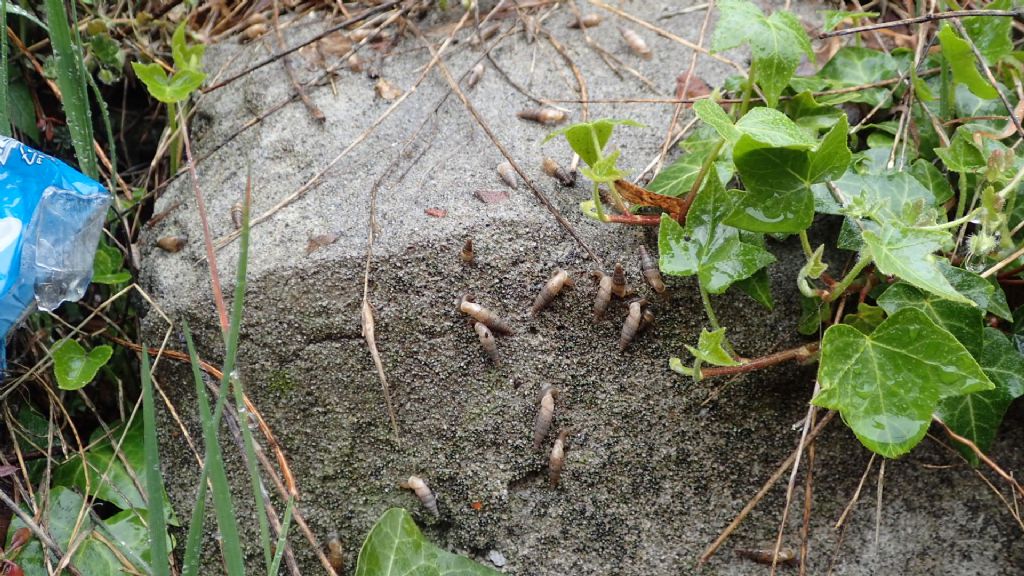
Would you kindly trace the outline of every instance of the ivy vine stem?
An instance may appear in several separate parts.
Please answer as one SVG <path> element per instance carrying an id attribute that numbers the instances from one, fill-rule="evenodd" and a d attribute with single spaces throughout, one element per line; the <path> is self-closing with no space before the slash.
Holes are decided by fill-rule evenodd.
<path id="1" fill-rule="evenodd" d="M 759 370 L 790 361 L 804 361 L 813 356 L 820 348 L 820 342 L 814 342 L 794 348 L 785 350 L 747 361 L 735 366 L 724 366 L 704 368 L 700 370 L 700 377 L 704 379 L 712 377 L 734 375 Z"/>
<path id="2" fill-rule="evenodd" d="M 718 331 L 722 329 L 718 321 L 717 316 L 713 309 L 709 295 L 702 282 L 698 281 L 698 287 L 704 307 L 713 331 Z M 726 352 L 733 358 L 739 358 L 728 339 L 723 339 L 722 344 Z M 700 369 L 699 364 L 695 366 L 695 374 L 699 374 Z"/>
<path id="3" fill-rule="evenodd" d="M 801 230 L 799 234 L 801 245 L 806 257 L 811 258 L 813 257 L 814 253 L 811 247 L 808 236 L 806 230 Z"/>
<path id="4" fill-rule="evenodd" d="M 848 273 L 835 285 L 831 288 L 829 292 L 823 295 L 822 300 L 826 302 L 832 302 L 836 297 L 842 296 L 867 265 L 871 263 L 872 259 L 869 254 L 863 253 Z"/>
<path id="5" fill-rule="evenodd" d="M 705 178 L 726 142 L 722 139 L 710 150 L 708 155 L 704 160 L 689 191 L 683 200 L 681 210 L 682 216 L 686 215 L 703 183 Z"/>

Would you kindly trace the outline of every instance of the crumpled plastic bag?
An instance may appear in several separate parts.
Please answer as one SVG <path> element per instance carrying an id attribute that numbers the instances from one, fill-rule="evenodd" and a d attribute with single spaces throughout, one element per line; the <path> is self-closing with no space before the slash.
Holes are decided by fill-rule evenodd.
<path id="1" fill-rule="evenodd" d="M 94 255 L 111 197 L 103 186 L 60 161 L 8 137 L 0 136 L 0 332 L 5 338 L 12 327 L 35 308 L 53 311 L 62 301 L 74 301 L 82 297 L 91 279 Z M 5 368 L 5 349 L 0 345 L 0 372 Z"/>

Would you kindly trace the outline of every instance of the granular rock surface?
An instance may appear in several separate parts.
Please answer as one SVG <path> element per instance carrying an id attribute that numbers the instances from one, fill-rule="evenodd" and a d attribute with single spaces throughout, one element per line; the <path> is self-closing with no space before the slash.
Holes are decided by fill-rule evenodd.
<path id="1" fill-rule="evenodd" d="M 411 96 L 325 174 L 320 182 L 253 228 L 239 362 L 250 396 L 282 445 L 301 490 L 300 511 L 321 540 L 332 530 L 340 535 L 353 571 L 359 546 L 376 518 L 391 506 L 407 507 L 432 542 L 515 575 L 587 575 L 766 574 L 767 568 L 736 556 L 733 549 L 768 547 L 775 539 L 784 503 L 786 474 L 706 567 L 696 568 L 696 559 L 796 446 L 813 387 L 814 366 L 785 365 L 735 378 L 694 382 L 668 370 L 668 358 L 685 354 L 707 322 L 694 281 L 670 277 L 667 298 L 653 294 L 642 282 L 637 249 L 657 250 L 654 231 L 599 223 L 581 214 L 577 204 L 590 196 L 584 181 L 564 188 L 539 170 L 544 154 L 568 167 L 572 154 L 562 140 L 540 143 L 551 128 L 521 120 L 515 112 L 538 105 L 512 85 L 537 98 L 577 101 L 576 77 L 546 35 L 549 31 L 582 72 L 591 100 L 670 97 L 693 52 L 583 1 L 583 12 L 600 12 L 605 22 L 588 32 L 595 42 L 650 81 L 656 92 L 623 68 L 618 76 L 586 43 L 580 31 L 566 29 L 573 13 L 564 4 L 540 10 L 542 32 L 532 41 L 506 17 L 488 59 L 464 29 L 443 56 L 456 77 L 482 62 L 487 71 L 467 95 L 508 152 L 603 262 L 605 271 L 622 261 L 631 287 L 650 301 L 658 323 L 622 353 L 616 347 L 627 306 L 615 300 L 605 321 L 592 320 L 596 263 L 521 182 L 514 191 L 500 181 L 495 167 L 505 159 L 434 68 Z M 871 458 L 836 417 L 816 443 L 809 574 L 866 574 L 1010 574 L 1024 563 L 1021 533 L 997 497 L 956 457 L 929 439 L 909 456 L 885 464 L 884 487 L 876 519 L 878 460 L 843 531 L 833 529 Z M 316 122 L 297 99 L 248 129 L 242 127 L 292 94 L 290 83 L 278 61 L 200 99 L 193 127 L 199 178 L 215 237 L 232 232 L 230 213 L 252 171 L 254 216 L 264 213 L 307 183 L 389 108 L 365 73 L 340 72 L 330 84 L 308 90 L 327 122 Z M 192 186 L 182 177 L 157 202 L 168 215 L 144 237 L 144 285 L 175 323 L 171 346 L 179 344 L 180 321 L 189 321 L 204 359 L 217 363 L 223 355 Z M 803 257 L 793 240 L 768 244 L 779 261 L 769 269 L 777 305 L 769 312 L 737 290 L 713 300 L 737 352 L 751 358 L 808 342 L 795 332 L 800 310 L 791 287 Z M 590 117 L 629 117 L 648 128 L 619 128 L 612 139 L 625 167 L 637 176 L 659 151 L 673 105 L 621 103 L 589 105 Z M 195 499 L 198 467 L 176 424 L 167 417 L 162 438 L 166 483 L 180 516 L 187 518 Z M 366 49 L 374 73 L 407 92 L 431 56 L 408 30 L 388 53 Z M 369 299 L 376 317 L 376 336 L 400 432 L 396 441 L 360 322 L 373 190 L 377 235 L 368 272 Z M 455 302 L 466 293 L 513 324 L 516 334 L 497 338 L 502 365 L 492 366 Z M 621 2 L 622 9 L 684 38 L 696 40 L 704 12 L 670 16 L 681 7 L 667 2 Z M 277 50 L 272 38 L 245 44 L 228 42 L 209 48 L 206 69 L 225 75 L 242 70 Z M 157 376 L 194 439 L 199 437 L 191 372 L 163 360 Z M 537 395 L 544 383 L 558 388 L 555 422 L 542 450 L 531 448 Z M 1010 469 L 1021 469 L 1021 414 L 1013 413 L 992 453 Z M 228 468 L 242 507 L 242 525 L 252 561 L 258 559 L 255 517 L 243 498 L 249 480 L 234 459 Z M 526 311 L 556 267 L 566 269 L 576 281 L 535 318 Z M 563 480 L 556 490 L 547 483 L 547 450 L 561 429 L 570 429 Z M 436 47 L 451 30 L 462 11 L 432 12 L 416 24 Z M 424 478 L 437 493 L 441 515 L 435 519 L 400 482 L 414 474 Z M 803 482 L 799 483 L 786 526 L 785 546 L 798 549 L 803 506 Z M 324 29 L 321 14 L 290 21 L 285 34 L 292 45 Z M 222 282 L 230 295 L 239 251 L 236 240 L 217 252 Z M 614 26 L 634 27 L 655 55 L 649 62 L 631 54 Z M 696 76 L 718 87 L 734 69 L 702 55 Z M 187 249 L 171 255 L 147 246 L 169 233 L 188 236 Z M 304 574 L 323 573 L 301 536 L 291 538 Z M 811 229 L 812 243 L 834 242 L 834 223 L 822 222 Z M 290 59 L 300 80 L 314 77 L 315 65 L 298 53 Z M 161 339 L 167 325 L 153 312 L 145 321 L 150 342 Z M 475 262 L 467 266 L 458 256 L 467 237 L 474 241 Z M 205 558 L 211 573 L 221 569 L 212 537 Z M 504 191 L 508 199 L 488 204 L 478 191 Z M 796 2 L 796 12 L 811 20 L 818 4 Z M 583 116 L 580 104 L 562 103 L 576 122 Z M 337 238 L 309 252 L 311 237 Z"/>

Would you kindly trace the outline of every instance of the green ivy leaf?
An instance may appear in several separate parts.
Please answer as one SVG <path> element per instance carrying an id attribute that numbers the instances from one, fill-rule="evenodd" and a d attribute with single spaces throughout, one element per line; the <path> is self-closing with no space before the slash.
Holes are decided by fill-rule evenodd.
<path id="1" fill-rule="evenodd" d="M 817 146 L 818 142 L 806 131 L 798 127 L 794 122 L 783 113 L 772 108 L 759 107 L 749 110 L 735 125 L 735 129 L 741 134 L 734 146 L 734 156 L 745 153 L 753 149 L 766 147 L 773 148 L 784 148 L 796 150 L 810 150 Z"/>
<path id="2" fill-rule="evenodd" d="M 114 427 L 112 437 L 103 438 L 103 429 L 98 429 L 90 440 L 93 447 L 86 452 L 84 460 L 81 455 L 76 455 L 56 468 L 53 474 L 53 485 L 79 489 L 84 494 L 109 502 L 122 510 L 135 509 L 145 510 L 147 500 L 133 479 L 142 477 L 144 469 L 143 436 L 141 417 L 127 431 L 120 445 L 120 459 L 114 449 L 114 444 L 120 439 L 123 427 Z M 169 524 L 177 526 L 178 524 L 166 493 L 162 494 L 164 511 Z"/>
<path id="3" fill-rule="evenodd" d="M 545 143 L 558 136 L 564 136 L 570 146 L 586 164 L 593 166 L 603 155 L 603 150 L 609 140 L 615 125 L 623 125 L 639 127 L 643 125 L 631 120 L 620 120 L 606 118 L 584 123 L 579 123 L 553 131 L 546 136 L 542 143 Z"/>
<path id="4" fill-rule="evenodd" d="M 59 342 L 52 348 L 51 353 L 54 363 L 54 371 L 59 387 L 65 390 L 76 390 L 83 387 L 93 380 L 101 367 L 105 365 L 112 355 L 112 348 L 108 345 L 97 346 L 87 354 L 84 349 L 76 340 L 66 339 Z"/>
<path id="5" fill-rule="evenodd" d="M 978 70 L 975 57 L 968 43 L 960 37 L 947 23 L 943 23 L 937 36 L 940 42 L 943 56 L 950 67 L 955 81 L 964 84 L 977 96 L 984 99 L 997 99 L 999 95 L 996 90 L 981 74 Z"/>
<path id="6" fill-rule="evenodd" d="M 937 413 L 957 433 L 971 440 L 984 452 L 990 447 L 1007 409 L 1012 401 L 1024 394 L 1024 357 L 1014 347 L 1010 340 L 998 330 L 991 328 L 984 328 L 983 341 L 978 361 L 987 376 L 995 384 L 995 389 L 945 399 L 939 405 Z M 957 448 L 975 466 L 978 462 L 977 456 L 967 446 L 956 443 Z"/>
<path id="7" fill-rule="evenodd" d="M 941 260 L 939 266 L 940 270 L 955 290 L 974 302 L 977 306 L 984 310 L 1008 321 L 1012 321 L 1013 317 L 1008 306 L 1005 293 L 998 283 L 992 283 L 975 273 L 965 269 L 953 266 L 947 260 Z"/>
<path id="8" fill-rule="evenodd" d="M 835 106 L 823 104 L 816 101 L 810 91 L 804 91 L 785 102 L 785 114 L 794 121 L 796 125 L 806 130 L 811 130 L 816 132 L 829 129 L 837 123 L 841 117 L 845 117 L 845 113 Z"/>
<path id="9" fill-rule="evenodd" d="M 871 334 L 884 320 L 886 316 L 885 311 L 880 307 L 862 303 L 858 305 L 857 313 L 847 315 L 843 318 L 842 323 L 850 325 L 864 334 Z"/>
<path id="10" fill-rule="evenodd" d="M 720 17 L 712 39 L 712 50 L 717 52 L 733 48 L 745 43 L 749 44 L 752 58 L 751 75 L 760 85 L 770 107 L 776 106 L 778 99 L 798 66 L 803 55 L 813 61 L 814 55 L 808 36 L 794 14 L 784 11 L 775 11 L 768 17 L 754 4 L 746 0 L 723 0 L 718 4 Z"/>
<path id="11" fill-rule="evenodd" d="M 995 65 L 998 60 L 1010 54 L 1014 48 L 1011 40 L 1012 18 L 1004 17 L 983 17 L 975 16 L 962 19 L 962 23 L 966 31 L 982 54 L 989 66 Z M 984 8 L 994 10 L 1008 10 L 1012 9 L 1011 0 L 994 0 Z"/>
<path id="12" fill-rule="evenodd" d="M 819 333 L 821 323 L 829 320 L 831 316 L 831 303 L 827 304 L 823 303 L 820 298 L 816 297 L 812 298 L 799 294 L 801 309 L 801 314 L 798 320 L 797 325 L 798 332 L 803 335 L 815 335 Z"/>
<path id="13" fill-rule="evenodd" d="M 648 185 L 650 190 L 663 195 L 677 197 L 689 192 L 710 150 L 704 150 L 700 152 L 690 152 L 680 157 L 672 164 L 660 171 Z M 714 162 L 723 186 L 733 177 L 732 161 L 718 161 Z"/>
<path id="14" fill-rule="evenodd" d="M 868 84 L 899 76 L 899 65 L 893 57 L 883 52 L 855 46 L 848 46 L 840 49 L 824 67 L 815 76 L 807 78 L 794 78 L 790 84 L 797 90 L 843 89 Z M 854 102 L 883 107 L 890 106 L 891 96 L 887 87 L 865 89 L 833 95 L 823 95 L 818 98 L 819 102 L 825 104 L 836 104 L 844 102 Z"/>
<path id="15" fill-rule="evenodd" d="M 40 134 L 31 91 L 25 83 L 19 79 L 11 79 L 8 88 L 7 102 L 12 124 L 35 143 L 40 142 Z M 15 6 L 10 4 L 9 8 Z"/>
<path id="16" fill-rule="evenodd" d="M 954 193 L 949 181 L 934 164 L 926 160 L 918 158 L 913 164 L 909 173 L 933 195 L 935 205 L 941 204 L 950 198 L 952 198 Z"/>
<path id="17" fill-rule="evenodd" d="M 815 208 L 814 197 L 810 189 L 813 184 L 840 177 L 848 167 L 851 157 L 847 144 L 848 125 L 845 114 L 823 138 L 816 151 L 810 152 L 785 148 L 753 148 L 745 144 L 746 135 L 739 140 L 734 151 L 734 161 L 746 187 L 746 192 L 733 192 L 738 196 L 735 207 L 726 221 L 730 225 L 747 230 L 762 232 L 796 233 L 804 230 L 812 224 Z"/>
<path id="18" fill-rule="evenodd" d="M 703 287 L 710 293 L 721 294 L 734 282 L 749 277 L 758 270 L 775 261 L 774 257 L 761 246 L 744 242 L 740 239 L 740 231 L 722 222 L 731 210 L 730 200 L 713 168 L 707 178 L 703 188 L 694 201 L 687 216 L 685 229 L 663 213 L 659 230 L 659 266 L 663 273 L 680 276 L 697 275 Z"/>
<path id="19" fill-rule="evenodd" d="M 877 206 L 876 216 L 879 222 L 902 222 L 905 208 L 910 205 L 919 204 L 925 207 L 934 207 L 938 205 L 935 195 L 908 173 L 904 171 L 875 174 L 860 174 L 849 170 L 839 179 L 832 182 L 840 190 L 848 203 L 860 202 L 865 205 Z M 815 206 L 817 211 L 830 214 L 843 214 L 843 209 L 835 200 L 824 184 L 812 186 L 815 198 Z M 904 224 L 912 225 L 916 222 L 904 222 Z"/>
<path id="20" fill-rule="evenodd" d="M 981 309 L 971 305 L 954 302 L 925 293 L 906 283 L 901 282 L 891 286 L 876 300 L 889 316 L 904 308 L 914 308 L 923 312 L 936 324 L 952 334 L 976 359 L 981 349 L 984 314 Z"/>
<path id="21" fill-rule="evenodd" d="M 840 324 L 830 326 L 823 337 L 818 375 L 820 390 L 811 403 L 840 412 L 844 420 L 866 447 L 885 457 L 894 458 L 907 452 L 924 437 L 939 400 L 995 387 L 968 352 L 954 337 L 931 321 L 924 313 L 913 308 L 904 308 L 885 320 L 868 336 L 850 325 Z"/>
<path id="22" fill-rule="evenodd" d="M 696 358 L 706 363 L 718 366 L 734 366 L 740 364 L 722 347 L 725 340 L 725 328 L 720 328 L 709 333 L 706 329 L 702 329 L 697 348 L 686 345 L 687 350 Z"/>
<path id="23" fill-rule="evenodd" d="M 939 259 L 934 254 L 950 236 L 946 231 L 925 230 L 910 228 L 897 224 L 882 226 L 879 231 L 865 230 L 862 234 L 865 248 L 873 259 L 876 266 L 881 273 L 887 275 L 894 275 L 918 288 L 952 301 L 973 305 L 973 302 L 956 291 L 939 269 Z"/>
<path id="24" fill-rule="evenodd" d="M 435 546 L 426 540 L 407 511 L 395 507 L 386 511 L 375 524 L 360 549 L 355 576 L 399 576 L 412 575 L 435 576 L 493 576 L 501 573 L 463 557 L 450 553 Z"/>
<path id="25" fill-rule="evenodd" d="M 948 147 L 944 147 L 933 149 L 949 170 L 957 172 L 977 173 L 983 171 L 987 167 L 987 162 L 981 151 L 973 142 L 972 132 L 962 125 L 956 132 Z"/>
<path id="26" fill-rule="evenodd" d="M 711 127 L 724 139 L 730 143 L 734 143 L 741 135 L 728 115 L 720 105 L 710 99 L 701 99 L 693 104 L 693 111 L 705 124 Z"/>
<path id="27" fill-rule="evenodd" d="M 135 538 L 121 539 L 122 535 L 126 536 L 122 513 L 98 524 L 91 515 L 81 516 L 82 511 L 91 506 L 78 493 L 63 486 L 55 486 L 47 493 L 48 501 L 39 503 L 36 508 L 44 511 L 44 518 L 36 520 L 46 526 L 49 534 L 62 550 L 67 550 L 73 538 L 77 545 L 70 561 L 83 574 L 125 574 L 126 569 L 119 559 L 129 557 L 121 551 L 131 552 L 134 556 L 145 558 L 149 548 L 149 537 L 141 541 Z M 17 562 L 26 574 L 47 574 L 48 563 L 39 540 L 34 538 L 18 551 Z M 12 521 L 9 534 L 25 526 L 16 516 Z M 148 567 L 136 566 L 134 571 L 149 573 Z M 107 534 L 114 534 L 116 538 L 112 539 Z M 119 547 L 116 552 L 111 546 Z M 28 509 L 28 514 L 32 515 L 32 510 Z"/>
<path id="28" fill-rule="evenodd" d="M 774 302 L 771 291 L 770 277 L 766 268 L 762 268 L 748 278 L 737 281 L 734 285 L 768 310 L 774 310 Z"/>
<path id="29" fill-rule="evenodd" d="M 112 285 L 120 284 L 131 280 L 131 274 L 123 269 L 123 254 L 116 247 L 110 246 L 103 242 L 97 246 L 97 251 L 94 257 L 92 283 Z"/>
<path id="30" fill-rule="evenodd" d="M 1024 355 L 1024 305 L 1023 305 L 1014 311 L 1014 321 L 1010 335 L 1012 340 L 1020 353 Z"/>
<path id="31" fill-rule="evenodd" d="M 160 102 L 167 103 L 175 103 L 187 99 L 191 93 L 200 87 L 205 78 L 205 73 L 187 69 L 175 72 L 173 76 L 169 77 L 163 68 L 157 63 L 143 64 L 136 62 L 132 62 L 132 66 L 137 76 L 146 86 L 149 93 Z"/>

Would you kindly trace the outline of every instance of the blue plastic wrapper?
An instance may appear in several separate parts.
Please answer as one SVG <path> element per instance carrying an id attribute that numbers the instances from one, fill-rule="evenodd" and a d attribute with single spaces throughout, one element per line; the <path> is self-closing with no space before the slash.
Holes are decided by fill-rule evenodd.
<path id="1" fill-rule="evenodd" d="M 36 307 L 50 311 L 64 301 L 78 300 L 84 293 L 91 279 L 94 254 L 111 197 L 103 186 L 60 161 L 8 137 L 0 136 L 0 332 L 5 338 L 13 326 Z M 5 368 L 5 349 L 0 345 L 0 372 Z"/>

